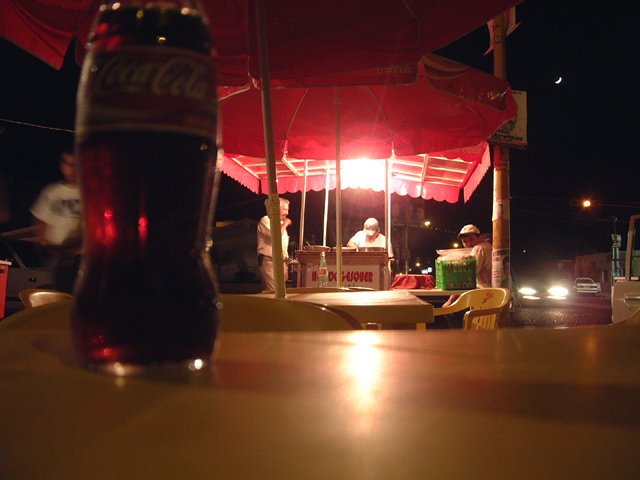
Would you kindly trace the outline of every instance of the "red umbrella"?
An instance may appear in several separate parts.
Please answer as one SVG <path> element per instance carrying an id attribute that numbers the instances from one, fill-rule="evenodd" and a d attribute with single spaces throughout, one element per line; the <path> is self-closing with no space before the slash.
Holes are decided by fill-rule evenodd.
<path id="1" fill-rule="evenodd" d="M 300 190 L 306 167 L 308 174 L 307 190 L 324 189 L 324 181 L 316 178 L 330 167 L 334 171 L 338 141 L 335 125 L 340 122 L 340 160 L 391 159 L 392 187 L 394 192 L 455 202 L 459 199 L 459 190 L 464 188 L 466 201 L 488 168 L 483 142 L 502 125 L 516 116 L 517 109 L 509 84 L 505 81 L 483 72 L 432 54 L 424 56 L 422 61 L 411 66 L 417 74 L 413 84 L 404 86 L 366 85 L 341 87 L 340 119 L 336 118 L 333 88 L 273 88 L 271 92 L 279 193 Z M 257 192 L 260 183 L 262 192 L 268 193 L 261 97 L 259 89 L 252 87 L 221 100 L 223 149 L 229 161 L 224 161 L 221 170 Z M 367 73 L 376 75 L 375 71 L 352 76 L 361 80 Z M 376 76 L 386 78 L 386 71 L 382 68 Z M 362 187 L 366 175 L 359 175 L 358 181 Z M 369 164 L 369 172 L 376 168 Z"/>
<path id="2" fill-rule="evenodd" d="M 299 78 L 360 70 L 385 65 L 399 65 L 418 61 L 422 54 L 440 48 L 475 29 L 522 0 L 429 0 L 325 0 L 321 2 L 299 2 L 295 0 L 270 0 L 266 6 L 263 0 L 203 0 L 212 28 L 212 35 L 218 51 L 219 85 L 243 85 L 247 79 L 247 73 L 265 79 L 269 90 L 269 71 L 272 78 Z M 76 38 L 77 58 L 81 58 L 87 34 L 100 1 L 94 0 L 0 0 L 0 34 L 59 69 L 71 39 Z M 269 133 L 267 143 L 271 184 L 275 185 Z M 265 124 L 270 125 L 271 109 L 269 95 L 265 95 Z M 270 203 L 275 206 L 278 199 L 270 197 Z M 280 297 L 283 293 L 277 284 L 276 293 Z M 268 66 L 266 60 L 267 43 L 269 54 Z M 278 217 L 274 207 L 273 219 Z"/>
<path id="3" fill-rule="evenodd" d="M 422 54 L 439 49 L 479 27 L 523 0 L 360 0 L 324 0 L 320 2 L 301 2 L 297 0 L 270 0 L 265 2 L 266 30 L 272 79 L 296 78 L 367 69 L 383 65 L 397 65 L 417 62 Z M 84 46 L 91 23 L 101 2 L 97 0 L 0 0 L 0 35 L 59 69 L 71 42 L 75 37 L 79 57 L 84 56 Z M 237 85 L 246 83 L 248 69 L 254 78 L 259 78 L 258 36 L 255 24 L 255 0 L 202 0 L 211 23 L 212 33 L 219 55 L 220 85 Z"/>
<path id="4" fill-rule="evenodd" d="M 375 179 L 387 191 L 457 202 L 460 188 L 466 187 L 466 199 L 480 181 L 489 167 L 489 155 L 485 144 L 474 152 L 430 153 L 476 145 L 487 138 L 502 125 L 516 116 L 517 108 L 508 83 L 485 73 L 435 55 L 426 55 L 417 66 L 417 79 L 412 85 L 398 86 L 381 85 L 272 89 L 271 96 L 273 111 L 272 124 L 279 192 L 322 188 L 322 182 L 308 172 L 324 175 L 331 167 L 336 174 L 336 229 L 341 232 L 340 216 L 341 160 L 345 165 L 361 158 L 382 159 L 380 173 Z M 269 192 L 266 184 L 273 185 L 265 154 L 261 93 L 257 88 L 252 87 L 240 92 L 234 92 L 221 100 L 222 144 L 227 158 L 222 162 L 221 169 L 245 185 L 252 185 L 257 192 L 257 182 L 261 182 L 263 191 Z M 375 169 L 370 159 L 366 164 L 356 167 L 358 186 L 372 187 L 361 182 Z M 337 265 L 341 268 L 341 249 L 337 248 Z M 346 79 L 366 77 L 361 72 Z M 322 84 L 332 84 L 332 78 L 324 78 Z M 341 75 L 336 83 L 344 82 L 345 76 Z M 386 69 L 377 72 L 386 78 Z"/>

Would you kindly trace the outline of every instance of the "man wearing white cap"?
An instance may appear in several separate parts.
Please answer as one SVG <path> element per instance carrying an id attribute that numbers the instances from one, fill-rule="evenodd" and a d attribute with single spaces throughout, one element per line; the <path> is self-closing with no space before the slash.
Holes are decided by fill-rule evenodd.
<path id="1" fill-rule="evenodd" d="M 469 224 L 462 228 L 458 236 L 460 240 L 465 248 L 472 248 L 471 254 L 476 260 L 476 266 L 477 288 L 491 288 L 492 284 L 491 280 L 492 268 L 492 248 L 491 243 L 484 239 L 480 234 L 480 230 L 475 225 Z"/>
<path id="2" fill-rule="evenodd" d="M 492 246 L 490 242 L 486 240 L 481 236 L 480 231 L 475 225 L 470 224 L 463 226 L 457 238 L 463 243 L 463 247 L 472 249 L 471 255 L 476 259 L 476 278 L 477 288 L 491 288 L 492 260 Z M 446 316 L 450 328 L 462 328 L 464 312 L 458 312 Z M 452 295 L 442 307 L 448 306 L 455 301 L 457 295 Z"/>
<path id="3" fill-rule="evenodd" d="M 370 247 L 385 247 L 385 236 L 380 233 L 380 228 L 377 219 L 373 218 L 369 218 L 364 222 L 364 226 L 363 230 L 357 232 L 347 243 L 347 247 L 355 247 L 359 248 Z M 391 245 L 390 243 L 388 246 L 388 253 L 390 258 L 393 257 L 393 253 Z"/>

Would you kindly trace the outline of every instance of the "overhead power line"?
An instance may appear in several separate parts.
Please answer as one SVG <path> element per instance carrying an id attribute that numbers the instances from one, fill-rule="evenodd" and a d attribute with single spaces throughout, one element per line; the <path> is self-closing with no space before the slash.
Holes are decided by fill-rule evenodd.
<path id="1" fill-rule="evenodd" d="M 0 118 L 0 121 L 9 123 L 37 128 L 49 130 L 59 131 L 71 133 L 74 133 L 74 130 L 52 127 L 44 126 L 30 123 Z"/>

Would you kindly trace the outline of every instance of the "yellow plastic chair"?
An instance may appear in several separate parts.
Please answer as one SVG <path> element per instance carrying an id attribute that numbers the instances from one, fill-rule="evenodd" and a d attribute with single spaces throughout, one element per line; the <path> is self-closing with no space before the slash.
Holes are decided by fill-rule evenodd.
<path id="1" fill-rule="evenodd" d="M 446 307 L 434 308 L 434 316 L 449 314 L 469 309 L 464 316 L 464 320 L 463 329 L 495 329 L 498 325 L 498 320 L 505 309 L 509 309 L 510 290 L 502 288 L 487 288 L 467 291 L 460 295 L 450 306 Z"/>
<path id="2" fill-rule="evenodd" d="M 64 301 L 69 301 L 73 300 L 73 296 L 70 294 L 54 290 L 42 289 L 27 289 L 19 292 L 19 297 L 27 309 L 37 307 L 42 305 Z"/>
<path id="3" fill-rule="evenodd" d="M 236 294 L 221 294 L 219 300 L 222 305 L 220 313 L 220 330 L 224 332 L 282 332 L 305 331 L 332 331 L 361 330 L 363 326 L 348 314 L 318 305 L 304 302 L 295 302 L 285 299 Z"/>
<path id="4" fill-rule="evenodd" d="M 67 301 L 60 301 L 39 306 L 36 308 L 27 308 L 21 311 L 11 314 L 0 322 L 0 333 L 3 330 L 13 330 L 17 329 L 24 330 L 45 330 L 68 331 L 70 327 L 70 316 L 71 302 Z"/>

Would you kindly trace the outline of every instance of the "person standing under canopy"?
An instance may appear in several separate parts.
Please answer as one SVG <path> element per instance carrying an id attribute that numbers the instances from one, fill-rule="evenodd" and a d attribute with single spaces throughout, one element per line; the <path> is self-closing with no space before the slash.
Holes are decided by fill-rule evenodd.
<path id="1" fill-rule="evenodd" d="M 272 247 L 272 241 L 269 217 L 266 215 L 261 218 L 257 228 L 257 245 L 258 261 L 262 284 L 264 290 L 275 290 L 275 284 L 273 268 Z M 290 201 L 280 197 L 280 216 L 283 259 L 288 259 L 288 252 L 289 238 L 287 228 L 292 222 L 288 217 Z M 284 262 L 284 274 L 285 282 L 288 278 L 288 271 L 287 264 Z"/>

